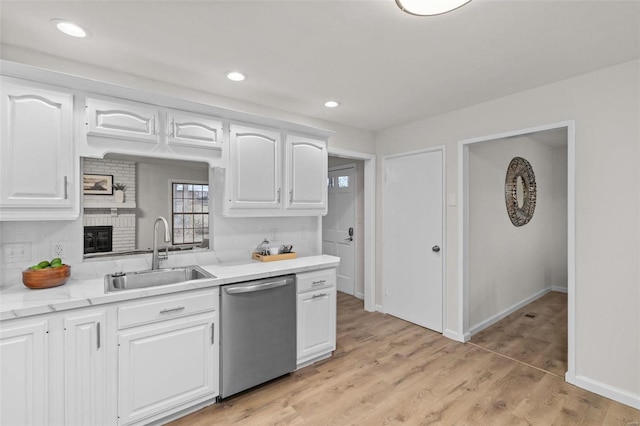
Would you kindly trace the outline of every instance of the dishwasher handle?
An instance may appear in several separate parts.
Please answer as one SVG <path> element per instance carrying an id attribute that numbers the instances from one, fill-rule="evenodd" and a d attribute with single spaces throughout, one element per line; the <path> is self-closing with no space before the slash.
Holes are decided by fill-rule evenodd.
<path id="1" fill-rule="evenodd" d="M 227 294 L 237 294 L 255 292 L 280 287 L 292 283 L 292 280 L 288 279 L 283 280 L 275 281 L 257 284 L 252 284 L 241 286 L 236 286 L 226 289 L 225 290 Z"/>

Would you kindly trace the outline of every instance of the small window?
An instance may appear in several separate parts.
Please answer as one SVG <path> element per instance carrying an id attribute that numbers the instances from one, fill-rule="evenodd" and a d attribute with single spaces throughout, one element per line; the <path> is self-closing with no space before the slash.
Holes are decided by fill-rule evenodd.
<path id="1" fill-rule="evenodd" d="M 209 185 L 205 184 L 198 184 L 174 182 L 172 185 L 172 213 L 173 233 L 172 242 L 174 245 L 199 243 L 203 241 L 203 238 L 208 238 L 209 230 L 208 226 L 209 222 L 209 212 L 208 201 Z"/>
<path id="2" fill-rule="evenodd" d="M 349 186 L 349 177 L 348 175 L 346 176 L 339 176 L 338 179 L 338 188 L 348 188 Z"/>

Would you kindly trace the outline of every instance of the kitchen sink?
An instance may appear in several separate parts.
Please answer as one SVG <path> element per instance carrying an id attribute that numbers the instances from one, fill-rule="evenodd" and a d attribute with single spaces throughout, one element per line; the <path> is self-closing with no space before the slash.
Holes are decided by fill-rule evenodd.
<path id="1" fill-rule="evenodd" d="M 191 266 L 168 268 L 122 273 L 109 274 L 105 276 L 105 291 L 110 292 L 151 287 L 155 287 L 160 286 L 198 280 L 217 278 L 198 266 Z"/>

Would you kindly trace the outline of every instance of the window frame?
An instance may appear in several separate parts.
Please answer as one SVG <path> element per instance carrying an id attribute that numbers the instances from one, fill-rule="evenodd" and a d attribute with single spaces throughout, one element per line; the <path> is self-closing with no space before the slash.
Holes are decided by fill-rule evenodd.
<path id="1" fill-rule="evenodd" d="M 171 178 L 168 180 L 169 198 L 169 209 L 171 221 L 170 225 L 171 229 L 171 242 L 172 246 L 200 245 L 205 238 L 209 238 L 211 228 L 210 218 L 211 220 L 211 186 L 208 181 L 195 180 L 189 179 Z M 175 214 L 185 214 L 185 212 L 179 212 L 174 211 L 174 184 L 191 185 L 202 185 L 207 187 L 207 192 L 208 196 L 207 203 L 202 204 L 207 206 L 207 212 L 186 212 L 188 214 L 203 214 L 203 229 L 206 229 L 206 234 L 203 234 L 201 241 L 180 242 L 176 243 L 175 238 Z M 184 221 L 183 223 L 182 229 L 183 231 L 183 239 L 184 237 Z M 191 227 L 194 231 L 194 238 L 195 236 L 195 227 Z"/>

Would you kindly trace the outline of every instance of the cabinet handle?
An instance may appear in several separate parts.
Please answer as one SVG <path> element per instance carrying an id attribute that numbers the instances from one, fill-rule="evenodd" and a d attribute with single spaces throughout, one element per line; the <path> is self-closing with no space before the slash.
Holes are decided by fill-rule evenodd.
<path id="1" fill-rule="evenodd" d="M 214 334 L 215 323 L 212 323 L 211 326 L 211 344 L 213 345 L 215 343 L 215 339 Z"/>
<path id="2" fill-rule="evenodd" d="M 154 116 L 153 118 L 152 116 L 150 125 L 151 124 L 150 128 L 151 132 L 152 135 L 156 135 L 157 131 L 156 130 L 156 121 Z"/>
<path id="3" fill-rule="evenodd" d="M 170 124 L 170 138 L 174 138 L 175 136 L 175 122 L 173 119 Z"/>
<path id="4" fill-rule="evenodd" d="M 277 192 L 277 203 L 279 204 L 281 200 L 281 188 L 279 188 Z"/>
<path id="5" fill-rule="evenodd" d="M 293 198 L 293 192 L 292 188 L 289 192 L 289 204 L 292 204 Z"/>
<path id="6" fill-rule="evenodd" d="M 101 324 L 99 321 L 97 324 L 97 349 L 99 350 L 101 346 Z"/>
<path id="7" fill-rule="evenodd" d="M 314 295 L 313 294 L 312 299 L 316 299 L 328 296 L 328 294 L 327 293 L 324 293 L 320 294 Z"/>
<path id="8" fill-rule="evenodd" d="M 312 282 L 312 286 L 320 285 L 325 283 L 327 281 L 325 280 L 317 280 L 319 281 L 314 281 Z"/>
<path id="9" fill-rule="evenodd" d="M 66 176 L 64 176 L 64 199 L 67 200 L 68 198 L 68 177 Z"/>
<path id="10" fill-rule="evenodd" d="M 178 312 L 183 310 L 186 308 L 183 306 L 179 306 L 179 307 L 168 309 L 164 309 L 160 311 L 160 314 L 165 314 L 174 312 Z"/>

